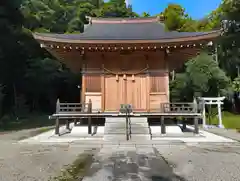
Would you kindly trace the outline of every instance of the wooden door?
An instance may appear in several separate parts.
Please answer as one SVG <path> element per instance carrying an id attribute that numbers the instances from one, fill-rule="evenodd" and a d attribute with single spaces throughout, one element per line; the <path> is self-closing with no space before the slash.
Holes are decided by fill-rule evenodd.
<path id="1" fill-rule="evenodd" d="M 147 107 L 147 95 L 148 97 L 147 90 L 148 88 L 145 75 L 132 76 L 128 75 L 130 76 L 109 76 L 105 77 L 105 111 L 118 111 L 120 107 L 120 104 L 131 104 L 133 107 L 134 111 L 146 111 Z"/>
<path id="2" fill-rule="evenodd" d="M 147 89 L 146 76 L 144 75 L 140 75 L 136 76 L 127 76 L 126 83 L 126 89 L 125 87 L 126 93 L 126 102 L 127 104 L 131 104 L 133 107 L 134 111 L 146 111 L 147 107 Z"/>
<path id="3" fill-rule="evenodd" d="M 125 102 L 125 81 L 123 77 L 121 76 L 117 77 L 112 75 L 106 75 L 105 78 L 105 111 L 118 111 L 120 107 L 120 104 L 124 104 Z"/>

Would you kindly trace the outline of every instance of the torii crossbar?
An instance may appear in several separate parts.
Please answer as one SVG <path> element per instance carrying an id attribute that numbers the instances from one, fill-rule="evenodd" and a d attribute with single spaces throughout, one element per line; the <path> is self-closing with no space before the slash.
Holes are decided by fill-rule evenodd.
<path id="1" fill-rule="evenodd" d="M 206 128 L 206 112 L 205 105 L 217 105 L 218 109 L 218 127 L 220 128 L 224 128 L 224 125 L 222 123 L 222 118 L 221 105 L 225 104 L 223 103 L 223 99 L 224 101 L 225 97 L 200 97 L 197 99 L 199 99 L 201 103 L 203 108 L 202 111 L 203 127 Z"/>

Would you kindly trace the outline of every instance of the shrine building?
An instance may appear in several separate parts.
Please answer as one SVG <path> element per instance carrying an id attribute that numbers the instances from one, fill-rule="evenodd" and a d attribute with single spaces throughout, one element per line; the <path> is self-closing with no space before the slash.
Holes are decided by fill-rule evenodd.
<path id="1" fill-rule="evenodd" d="M 196 56 L 200 51 L 202 47 L 219 36 L 219 31 L 203 32 L 184 32 L 166 31 L 163 21 L 160 17 L 136 18 L 93 18 L 89 17 L 89 24 L 84 27 L 84 33 L 74 34 L 33 33 L 34 38 L 48 51 L 72 71 L 82 75 L 81 96 L 80 102 L 86 102 L 91 98 L 93 111 L 95 110 L 105 112 L 119 110 L 120 104 L 132 104 L 134 111 L 149 111 L 159 109 L 162 103 L 169 103 L 169 72 L 182 66 L 185 61 Z"/>

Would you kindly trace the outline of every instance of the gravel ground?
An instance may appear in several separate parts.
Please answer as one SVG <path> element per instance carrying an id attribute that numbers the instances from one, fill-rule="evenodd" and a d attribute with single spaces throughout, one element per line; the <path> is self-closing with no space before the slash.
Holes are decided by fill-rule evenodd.
<path id="1" fill-rule="evenodd" d="M 206 131 L 222 136 L 225 136 L 226 137 L 240 142 L 240 132 L 239 134 L 236 130 L 232 129 L 226 129 L 216 128 L 212 128 L 210 129 L 206 129 Z"/>
<path id="2" fill-rule="evenodd" d="M 16 140 L 29 134 L 32 131 L 27 130 L 21 131 L 4 134 L 0 134 L 0 181 L 48 181 L 52 177 L 59 175 L 63 168 L 77 159 L 78 155 L 84 152 L 84 148 L 74 147 L 70 147 L 67 144 L 63 145 L 32 145 L 24 143 L 25 144 L 19 144 Z"/>
<path id="3" fill-rule="evenodd" d="M 162 145 L 156 148 L 161 156 L 165 158 L 174 169 L 174 173 L 184 178 L 188 181 L 240 181 L 240 143 L 224 144 L 213 144 L 215 143 L 208 144 L 200 143 L 202 144 L 182 145 Z"/>
<path id="4" fill-rule="evenodd" d="M 156 174 L 156 168 L 158 171 L 158 178 L 152 179 L 152 181 L 159 181 L 161 175 L 166 168 L 170 173 L 171 171 L 163 160 L 166 160 L 172 169 L 174 175 L 179 175 L 179 181 L 240 181 L 240 143 L 228 143 L 222 144 L 218 143 L 184 144 L 167 144 L 157 146 L 153 148 L 154 152 L 157 156 L 154 163 L 150 161 L 150 165 L 156 164 L 151 171 Z M 80 154 L 87 150 L 77 143 L 68 145 L 39 145 L 35 144 L 33 145 L 24 143 L 18 144 L 16 140 L 29 134 L 29 131 L 21 131 L 4 134 L 0 134 L 0 181 L 47 181 L 50 177 L 58 175 L 65 166 L 72 163 Z M 101 150 L 100 154 L 105 154 L 105 149 L 107 154 L 110 150 L 109 158 L 113 156 L 117 152 L 110 145 L 109 147 Z M 141 147 L 141 155 L 148 155 L 149 148 Z M 119 169 L 122 172 L 126 166 L 123 162 L 123 169 Z M 136 157 L 135 153 L 127 157 Z M 119 158 L 117 157 L 116 163 L 118 163 Z M 164 181 L 173 181 L 164 179 Z M 139 148 L 135 149 L 139 151 Z M 155 161 L 160 160 L 156 163 Z"/>

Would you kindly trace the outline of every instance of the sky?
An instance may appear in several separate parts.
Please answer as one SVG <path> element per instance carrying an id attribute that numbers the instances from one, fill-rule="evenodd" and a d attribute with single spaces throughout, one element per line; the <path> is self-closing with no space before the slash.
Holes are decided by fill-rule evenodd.
<path id="1" fill-rule="evenodd" d="M 207 15 L 213 10 L 214 10 L 220 5 L 221 1 L 222 0 L 146 0 L 148 1 L 140 0 L 127 0 L 132 4 L 133 8 L 133 11 L 137 12 L 138 14 L 142 14 L 143 11 L 150 13 L 150 15 L 154 15 L 158 14 L 164 10 L 170 2 L 171 3 L 176 3 L 182 5 L 185 9 L 187 14 L 188 13 L 192 18 L 197 19 L 198 19 L 202 18 Z"/>

